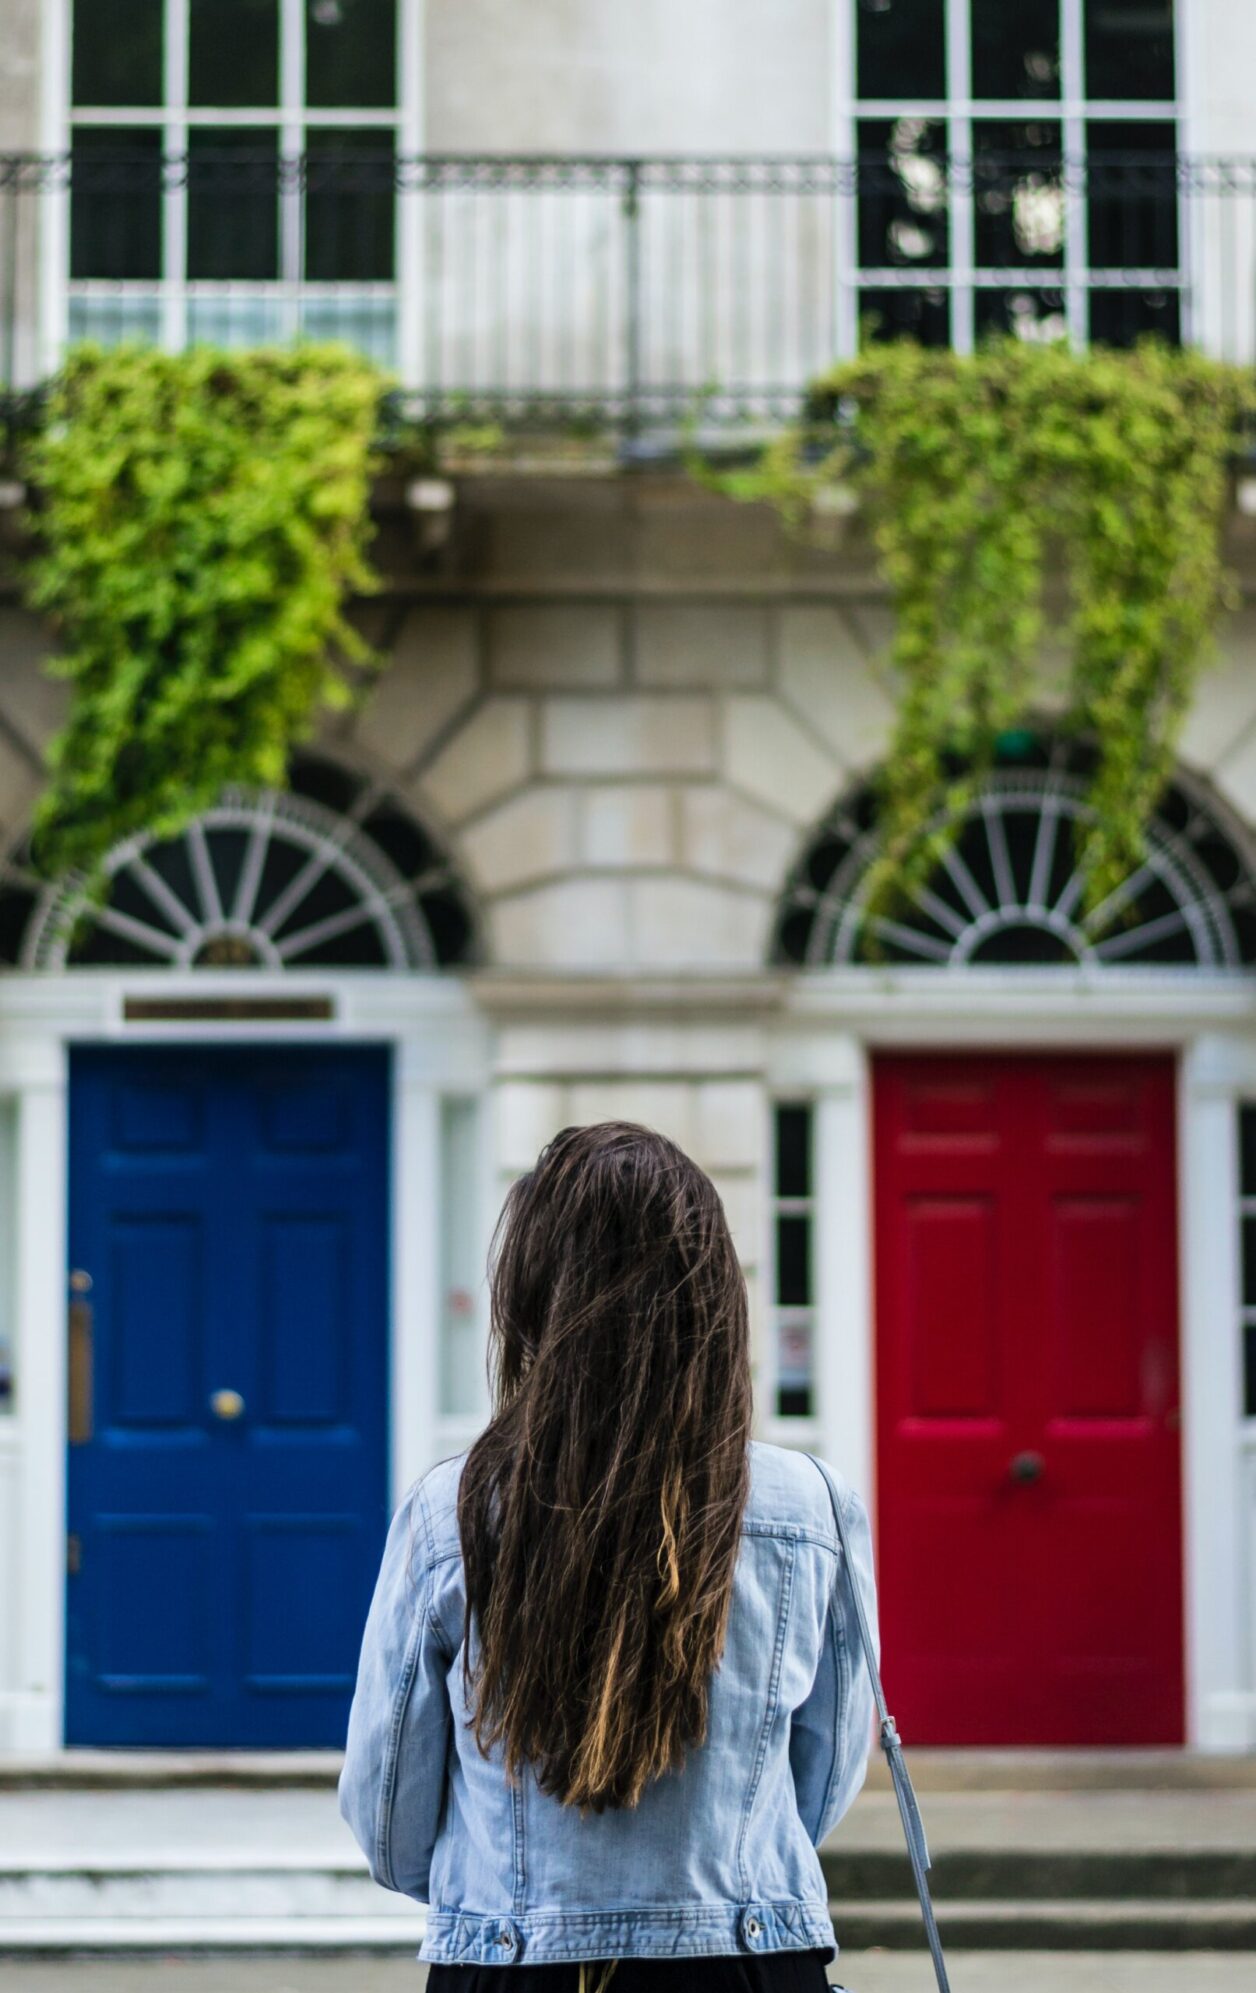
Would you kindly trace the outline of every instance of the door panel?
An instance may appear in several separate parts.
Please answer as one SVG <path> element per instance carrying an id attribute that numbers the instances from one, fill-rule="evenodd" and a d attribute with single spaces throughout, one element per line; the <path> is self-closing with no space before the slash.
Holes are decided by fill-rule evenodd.
<path id="1" fill-rule="evenodd" d="M 906 1737 L 931 1744 L 1141 1744 L 1181 1742 L 1183 1718 L 1180 1479 L 1172 1061 L 1162 1058 L 909 1056 L 878 1059 L 874 1087 L 879 1546 L 887 1674 Z"/>
<path id="2" fill-rule="evenodd" d="M 386 1403 L 388 1054 L 372 1049 L 91 1049 L 72 1054 L 70 1265 L 91 1282 L 75 1294 L 92 1309 L 91 1437 L 69 1448 L 69 1527 L 81 1550 L 68 1579 L 67 1741 L 98 1744 L 335 1745 L 342 1741 L 360 1634 L 387 1517 Z"/>

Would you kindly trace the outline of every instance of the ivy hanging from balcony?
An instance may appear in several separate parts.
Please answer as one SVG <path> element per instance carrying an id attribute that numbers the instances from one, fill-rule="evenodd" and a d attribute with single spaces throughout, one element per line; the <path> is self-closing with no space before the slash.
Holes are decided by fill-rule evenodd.
<path id="1" fill-rule="evenodd" d="M 1150 342 L 1128 352 L 1039 347 L 1001 340 L 967 357 L 899 342 L 873 346 L 814 385 L 810 420 L 772 444 L 748 471 L 700 474 L 737 498 L 772 501 L 796 529 L 853 495 L 867 520 L 896 619 L 887 666 L 897 685 L 897 725 L 880 780 L 881 852 L 869 888 L 869 911 L 884 913 L 932 874 L 996 755 L 999 737 L 1063 706 L 1055 721 L 1093 739 L 1098 753 L 1079 842 L 1089 910 L 1115 892 L 1141 861 L 1145 826 L 1171 771 L 1178 735 L 1231 589 L 1220 546 L 1230 457 L 1256 394 L 1240 371 Z M 1058 567 L 1066 592 L 1057 610 L 1047 584 Z"/>
<path id="2" fill-rule="evenodd" d="M 368 560 L 370 477 L 382 381 L 368 365 L 342 348 L 312 346 L 236 353 L 199 349 L 177 356 L 139 348 L 77 349 L 54 385 L 44 423 L 28 445 L 23 471 L 39 498 L 30 519 L 36 547 L 25 578 L 29 605 L 52 616 L 60 645 L 49 668 L 71 684 L 68 718 L 50 752 L 51 780 L 37 811 L 33 839 L 35 861 L 51 876 L 77 871 L 92 879 L 108 849 L 132 832 L 175 835 L 229 782 L 281 787 L 291 747 L 309 733 L 320 708 L 346 704 L 355 671 L 373 660 L 345 615 L 346 597 L 377 586 Z"/>

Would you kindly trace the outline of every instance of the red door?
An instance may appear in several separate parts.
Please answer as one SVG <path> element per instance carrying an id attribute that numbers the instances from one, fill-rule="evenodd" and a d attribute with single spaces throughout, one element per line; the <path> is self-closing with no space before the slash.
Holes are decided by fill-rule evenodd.
<path id="1" fill-rule="evenodd" d="M 1173 1064 L 1167 1057 L 987 1057 L 912 1055 L 877 1060 L 874 1092 L 879 1560 L 887 1689 L 906 1742 L 954 1745 L 1145 1745 L 1183 1742 L 1183 1698 Z"/>

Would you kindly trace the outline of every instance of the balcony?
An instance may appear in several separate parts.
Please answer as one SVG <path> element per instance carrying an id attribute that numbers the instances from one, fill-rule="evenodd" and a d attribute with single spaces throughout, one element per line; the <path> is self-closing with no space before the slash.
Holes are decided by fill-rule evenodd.
<path id="1" fill-rule="evenodd" d="M 347 339 L 397 375 L 416 414 L 426 419 L 608 425 L 630 433 L 678 424 L 700 409 L 704 422 L 772 424 L 797 412 L 809 381 L 865 337 L 904 335 L 965 350 L 992 331 L 1123 345 L 1150 331 L 1244 363 L 1256 360 L 1256 159 L 1203 159 L 1165 150 L 1156 126 L 1137 150 L 1106 151 L 1092 142 L 1083 161 L 1047 146 L 948 158 L 930 128 L 902 118 L 857 159 L 397 157 L 379 146 L 336 144 L 288 158 L 239 143 L 162 156 L 158 134 L 88 131 L 70 155 L 0 158 L 0 380 L 11 396 L 38 386 L 69 341 L 249 344 L 304 337 Z"/>

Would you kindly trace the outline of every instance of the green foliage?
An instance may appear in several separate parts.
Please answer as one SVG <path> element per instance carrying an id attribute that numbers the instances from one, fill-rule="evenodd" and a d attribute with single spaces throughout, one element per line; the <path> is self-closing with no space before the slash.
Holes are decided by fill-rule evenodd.
<path id="1" fill-rule="evenodd" d="M 1099 751 L 1081 843 L 1088 907 L 1094 911 L 1141 860 L 1145 825 L 1172 767 L 1177 738 L 1230 588 L 1219 544 L 1235 431 L 1253 409 L 1254 385 L 1236 369 L 1149 342 L 1129 352 L 1027 346 L 1008 340 L 966 357 L 900 342 L 871 347 L 815 384 L 812 406 L 833 411 L 826 428 L 806 424 L 774 443 L 751 469 L 703 477 L 736 498 L 773 503 L 796 529 L 851 490 L 862 502 L 896 615 L 889 663 L 900 688 L 896 730 L 881 780 L 882 851 L 869 888 L 869 907 L 882 911 L 933 872 L 1006 731 L 1033 721 L 1048 689 L 1043 637 L 1060 638 L 1070 662 L 1060 723 L 1093 737 Z M 1068 591 L 1058 629 L 1048 627 L 1043 583 L 1058 561 Z"/>
<path id="2" fill-rule="evenodd" d="M 35 860 L 51 875 L 77 869 L 91 877 L 114 842 L 139 830 L 170 836 L 213 801 L 225 782 L 282 786 L 291 745 L 309 732 L 320 706 L 345 704 L 352 694 L 351 668 L 374 660 L 343 614 L 346 595 L 377 586 L 367 558 L 372 447 L 381 390 L 380 376 L 344 348 L 314 346 L 230 353 L 198 348 L 176 357 L 145 348 L 77 349 L 54 385 L 45 423 L 28 445 L 22 470 L 40 499 L 30 521 L 36 548 L 26 576 L 28 602 L 53 618 L 61 646 L 50 668 L 72 684 L 68 721 L 51 748 L 51 782 L 38 807 L 34 837 Z"/>

